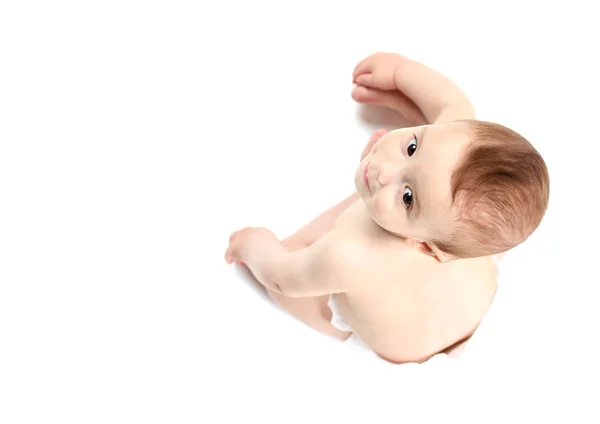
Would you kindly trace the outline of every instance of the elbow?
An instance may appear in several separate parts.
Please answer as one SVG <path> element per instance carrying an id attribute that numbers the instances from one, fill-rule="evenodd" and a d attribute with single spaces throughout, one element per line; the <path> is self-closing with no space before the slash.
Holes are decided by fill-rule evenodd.
<path id="1" fill-rule="evenodd" d="M 283 295 L 289 298 L 297 298 L 308 297 L 308 295 L 304 292 L 296 290 L 288 290 L 284 292 L 283 291 Z"/>
<path id="2" fill-rule="evenodd" d="M 302 297 L 298 291 L 293 289 L 290 284 L 286 284 L 279 280 L 270 280 L 265 286 L 271 291 L 283 296 L 290 298 Z"/>
<path id="3" fill-rule="evenodd" d="M 275 272 L 270 273 L 264 280 L 266 284 L 263 284 L 270 290 L 285 297 L 294 298 L 306 296 L 302 292 L 302 284 L 298 284 L 303 280 L 295 275 L 295 274 L 288 269 L 290 267 L 282 266 Z"/>
<path id="4" fill-rule="evenodd" d="M 272 282 L 272 290 L 283 296 L 290 298 L 298 298 L 307 297 L 311 295 L 300 285 L 294 284 L 289 281 L 279 281 L 277 282 Z"/>
<path id="5" fill-rule="evenodd" d="M 305 297 L 306 295 L 301 291 L 288 285 L 283 284 L 275 284 L 273 285 L 277 288 L 276 289 L 275 291 L 284 296 L 290 298 L 296 298 Z"/>
<path id="6" fill-rule="evenodd" d="M 280 284 L 275 283 L 274 281 L 270 281 L 268 284 L 264 284 L 269 290 L 283 296 L 289 297 L 289 296 L 286 291 L 284 291 Z"/>

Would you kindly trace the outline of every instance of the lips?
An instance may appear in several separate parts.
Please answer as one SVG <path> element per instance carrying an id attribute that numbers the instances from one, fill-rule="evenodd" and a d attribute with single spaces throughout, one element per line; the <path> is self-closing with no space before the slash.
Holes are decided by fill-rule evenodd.
<path id="1" fill-rule="evenodd" d="M 367 164 L 364 169 L 363 173 L 363 177 L 365 184 L 369 190 L 370 192 L 370 186 L 368 178 L 368 174 L 369 164 Z"/>

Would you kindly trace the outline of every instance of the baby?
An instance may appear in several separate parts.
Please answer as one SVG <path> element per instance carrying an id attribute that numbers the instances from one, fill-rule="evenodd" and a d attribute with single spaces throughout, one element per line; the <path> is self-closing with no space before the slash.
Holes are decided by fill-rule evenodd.
<path id="1" fill-rule="evenodd" d="M 413 126 L 388 132 L 382 129 L 373 134 L 363 152 L 355 177 L 356 192 L 312 221 L 285 240 L 279 241 L 269 229 L 248 227 L 232 234 L 225 255 L 227 263 L 244 263 L 277 304 L 316 330 L 339 339 L 358 343 L 392 363 L 421 362 L 466 340 L 475 330 L 491 304 L 496 291 L 496 257 L 526 240 L 539 225 L 546 211 L 549 195 L 549 176 L 544 160 L 532 145 L 516 132 L 495 123 L 478 121 L 467 97 L 451 80 L 422 64 L 397 54 L 377 53 L 362 60 L 354 69 L 352 98 L 358 102 L 384 105 L 402 114 Z"/>

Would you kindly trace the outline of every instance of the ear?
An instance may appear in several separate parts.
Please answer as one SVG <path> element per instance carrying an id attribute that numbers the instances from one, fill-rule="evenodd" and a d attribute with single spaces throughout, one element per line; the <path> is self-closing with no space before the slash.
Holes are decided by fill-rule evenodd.
<path id="1" fill-rule="evenodd" d="M 455 258 L 454 257 L 442 251 L 432 244 L 427 242 L 423 242 L 411 239 L 407 239 L 408 244 L 425 254 L 434 258 L 440 262 L 447 262 Z"/>
<path id="2" fill-rule="evenodd" d="M 457 258 L 441 250 L 435 245 L 430 243 L 422 242 L 423 248 L 429 254 L 433 256 L 440 262 L 448 262 Z"/>

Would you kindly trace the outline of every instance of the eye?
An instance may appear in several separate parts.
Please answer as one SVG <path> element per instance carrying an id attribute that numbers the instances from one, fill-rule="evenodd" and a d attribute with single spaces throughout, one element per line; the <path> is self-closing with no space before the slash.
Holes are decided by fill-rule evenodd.
<path id="1" fill-rule="evenodd" d="M 413 195 L 412 190 L 408 187 L 406 187 L 403 194 L 402 199 L 404 205 L 408 210 L 412 204 L 413 199 Z"/>
<path id="2" fill-rule="evenodd" d="M 417 140 L 416 135 L 409 143 L 407 147 L 407 152 L 409 157 L 413 155 L 417 149 Z"/>

